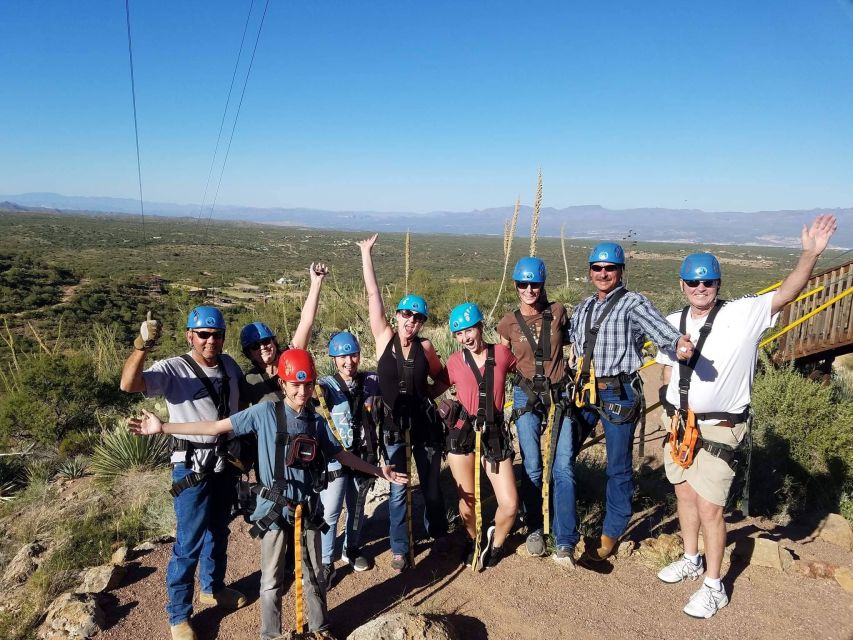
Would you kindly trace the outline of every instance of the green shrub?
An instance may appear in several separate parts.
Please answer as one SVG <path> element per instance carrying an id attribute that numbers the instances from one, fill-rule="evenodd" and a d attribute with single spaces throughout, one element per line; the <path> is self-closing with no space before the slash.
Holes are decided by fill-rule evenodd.
<path id="1" fill-rule="evenodd" d="M 87 457 L 80 455 L 62 461 L 57 469 L 56 476 L 63 479 L 74 479 L 82 477 L 87 473 L 89 463 Z"/>
<path id="2" fill-rule="evenodd" d="M 130 395 L 122 394 L 115 383 L 110 384 L 99 381 L 94 363 L 87 356 L 79 354 L 56 356 L 42 353 L 23 360 L 17 375 L 18 383 L 16 392 L 6 394 L 0 397 L 0 440 L 31 439 L 40 444 L 54 446 L 71 433 L 84 430 L 94 425 L 93 417 L 98 409 L 108 406 L 128 406 Z"/>
<path id="3" fill-rule="evenodd" d="M 162 435 L 140 437 L 132 434 L 125 428 L 120 426 L 111 431 L 104 433 L 101 443 L 96 445 L 91 465 L 92 472 L 99 478 L 108 479 L 127 474 L 132 471 L 151 469 L 167 464 L 170 456 L 169 449 L 169 437 Z"/>

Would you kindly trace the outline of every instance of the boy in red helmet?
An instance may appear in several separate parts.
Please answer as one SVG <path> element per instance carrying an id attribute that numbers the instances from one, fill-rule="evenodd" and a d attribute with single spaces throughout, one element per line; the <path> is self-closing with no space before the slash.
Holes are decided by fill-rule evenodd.
<path id="1" fill-rule="evenodd" d="M 256 434 L 258 439 L 258 475 L 260 484 L 253 489 L 258 495 L 257 506 L 251 518 L 262 538 L 261 565 L 261 640 L 278 637 L 281 633 L 281 604 L 285 553 L 292 536 L 296 507 L 301 505 L 303 540 L 303 580 L 308 608 L 308 626 L 310 631 L 323 631 L 329 627 L 326 603 L 326 589 L 321 559 L 321 533 L 324 523 L 319 493 L 324 488 L 326 460 L 332 458 L 358 471 L 384 478 L 394 483 L 405 484 L 407 475 L 395 472 L 391 466 L 377 467 L 342 449 L 331 432 L 325 420 L 314 412 L 309 401 L 313 395 L 316 373 L 313 359 L 307 351 L 293 348 L 283 352 L 278 363 L 278 375 L 285 401 L 260 403 L 223 420 L 165 425 L 154 415 L 146 411 L 142 418 L 132 418 L 129 423 L 131 431 L 139 436 L 160 433 L 217 435 L 233 431 L 236 435 Z"/>

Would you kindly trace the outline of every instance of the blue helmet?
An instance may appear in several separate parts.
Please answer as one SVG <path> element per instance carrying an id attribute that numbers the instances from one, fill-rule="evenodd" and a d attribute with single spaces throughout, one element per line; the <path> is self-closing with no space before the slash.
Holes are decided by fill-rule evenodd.
<path id="1" fill-rule="evenodd" d="M 226 330 L 225 321 L 219 309 L 211 306 L 197 306 L 189 312 L 186 327 L 188 329 L 215 329 Z"/>
<path id="2" fill-rule="evenodd" d="M 592 250 L 589 256 L 588 263 L 604 262 L 612 264 L 624 266 L 625 262 L 624 250 L 619 244 L 611 242 L 603 242 L 596 245 Z"/>
<path id="3" fill-rule="evenodd" d="M 417 295 L 410 294 L 402 298 L 396 307 L 396 311 L 407 310 L 420 314 L 428 318 L 428 306 L 425 299 Z"/>
<path id="4" fill-rule="evenodd" d="M 709 253 L 696 253 L 687 256 L 682 263 L 679 272 L 680 278 L 684 280 L 717 280 L 721 279 L 721 269 L 718 261 L 716 257 Z"/>
<path id="5" fill-rule="evenodd" d="M 334 334 L 331 338 L 328 345 L 328 353 L 330 357 L 334 357 L 348 355 L 352 355 L 360 353 L 360 346 L 358 340 L 352 333 L 344 331 Z"/>
<path id="6" fill-rule="evenodd" d="M 483 321 L 483 316 L 478 306 L 473 303 L 465 302 L 453 308 L 449 317 L 449 328 L 452 333 L 472 327 Z"/>
<path id="7" fill-rule="evenodd" d="M 547 275 L 545 264 L 541 259 L 534 257 L 523 257 L 515 265 L 512 278 L 515 282 L 545 283 Z"/>
<path id="8" fill-rule="evenodd" d="M 275 338 L 275 334 L 266 324 L 259 322 L 253 322 L 241 328 L 240 337 L 241 348 L 245 348 L 254 343 L 267 338 Z"/>

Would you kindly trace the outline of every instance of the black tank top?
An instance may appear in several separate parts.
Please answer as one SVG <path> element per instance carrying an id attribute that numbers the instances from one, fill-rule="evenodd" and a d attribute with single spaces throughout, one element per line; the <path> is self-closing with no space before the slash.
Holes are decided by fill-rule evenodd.
<path id="1" fill-rule="evenodd" d="M 409 410 L 412 417 L 412 436 L 413 440 L 422 442 L 428 434 L 431 424 L 426 415 L 426 410 L 428 403 L 428 381 L 429 365 L 421 343 L 423 339 L 418 337 L 411 344 L 409 357 L 413 362 L 413 388 L 408 390 L 408 396 L 400 395 L 399 377 L 396 356 L 393 350 L 395 339 L 390 340 L 377 363 L 377 370 L 380 393 L 386 408 L 386 425 L 390 427 L 389 420 L 399 429 L 401 416 L 405 414 L 403 404 L 405 397 L 409 404 Z"/>

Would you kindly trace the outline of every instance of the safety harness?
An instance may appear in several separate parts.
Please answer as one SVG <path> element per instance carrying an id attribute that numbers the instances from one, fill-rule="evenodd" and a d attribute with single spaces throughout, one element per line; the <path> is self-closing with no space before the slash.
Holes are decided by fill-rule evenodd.
<path id="1" fill-rule="evenodd" d="M 412 343 L 408 358 L 404 357 L 399 333 L 394 333 L 394 347 L 398 376 L 398 389 L 399 425 L 392 414 L 390 422 L 396 429 L 386 433 L 386 443 L 391 444 L 398 444 L 400 440 L 400 430 L 403 431 L 403 440 L 405 444 L 407 483 L 406 481 L 406 520 L 409 551 L 409 562 L 413 567 L 415 562 L 412 514 L 412 446 L 411 442 L 412 420 L 412 399 L 411 392 L 414 388 L 414 353 L 415 343 Z M 389 421 L 384 422 L 386 428 Z"/>
<path id="2" fill-rule="evenodd" d="M 520 330 L 524 335 L 533 350 L 535 368 L 533 378 L 529 379 L 517 374 L 514 384 L 522 389 L 528 398 L 525 407 L 518 409 L 514 408 L 512 418 L 514 420 L 526 413 L 537 410 L 544 413 L 551 401 L 551 381 L 545 373 L 545 362 L 551 358 L 550 336 L 553 317 L 550 304 L 546 302 L 546 306 L 542 313 L 542 323 L 538 341 L 534 336 L 533 332 L 521 313 L 520 309 L 515 309 L 514 314 Z"/>
<path id="3" fill-rule="evenodd" d="M 320 492 L 327 487 L 327 461 L 317 438 L 317 422 L 315 413 L 311 423 L 313 432 L 292 435 L 288 433 L 283 403 L 276 403 L 276 432 L 273 481 L 270 487 L 258 483 L 250 488 L 257 496 L 273 503 L 267 515 L 256 521 L 250 530 L 252 537 L 260 537 L 274 525 L 281 527 L 294 524 L 296 519 L 296 506 L 304 505 L 309 513 L 307 527 L 325 532 L 328 528 L 322 516 L 317 515 L 316 503 Z M 304 496 L 294 496 L 292 470 L 297 468 L 302 469 L 310 479 L 310 492 Z"/>
<path id="4" fill-rule="evenodd" d="M 220 434 L 214 442 L 207 443 L 201 442 L 194 442 L 186 439 L 171 437 L 171 452 L 185 452 L 185 465 L 193 471 L 180 480 L 173 483 L 170 492 L 173 497 L 177 497 L 186 489 L 197 485 L 207 478 L 210 472 L 208 463 L 207 468 L 196 469 L 194 463 L 194 454 L 196 450 L 205 449 L 216 449 L 216 458 L 223 458 L 238 468 L 242 470 L 242 464 L 241 460 L 228 451 L 226 437 Z M 217 410 L 217 419 L 222 419 L 230 415 L 230 378 L 221 357 L 217 356 L 217 364 L 221 372 L 222 390 L 220 395 L 213 383 L 195 360 L 188 354 L 182 354 L 181 357 L 191 369 L 196 377 L 202 382 Z"/>
<path id="5" fill-rule="evenodd" d="M 679 405 L 677 409 L 668 403 L 668 409 L 672 406 L 670 435 L 667 441 L 671 444 L 670 453 L 674 462 L 683 468 L 687 468 L 692 464 L 696 454 L 700 448 L 712 455 L 721 459 L 729 465 L 732 470 L 736 470 L 740 448 L 722 443 L 704 440 L 699 433 L 698 420 L 717 420 L 728 421 L 733 425 L 749 419 L 750 411 L 749 406 L 740 415 L 723 412 L 713 412 L 697 414 L 689 407 L 688 398 L 692 374 L 700 356 L 702 348 L 711 332 L 716 315 L 725 303 L 721 300 L 717 300 L 714 307 L 710 312 L 704 324 L 699 331 L 699 337 L 694 347 L 693 355 L 687 363 L 679 362 Z M 682 335 L 686 333 L 686 323 L 690 305 L 682 310 L 679 328 Z"/>

